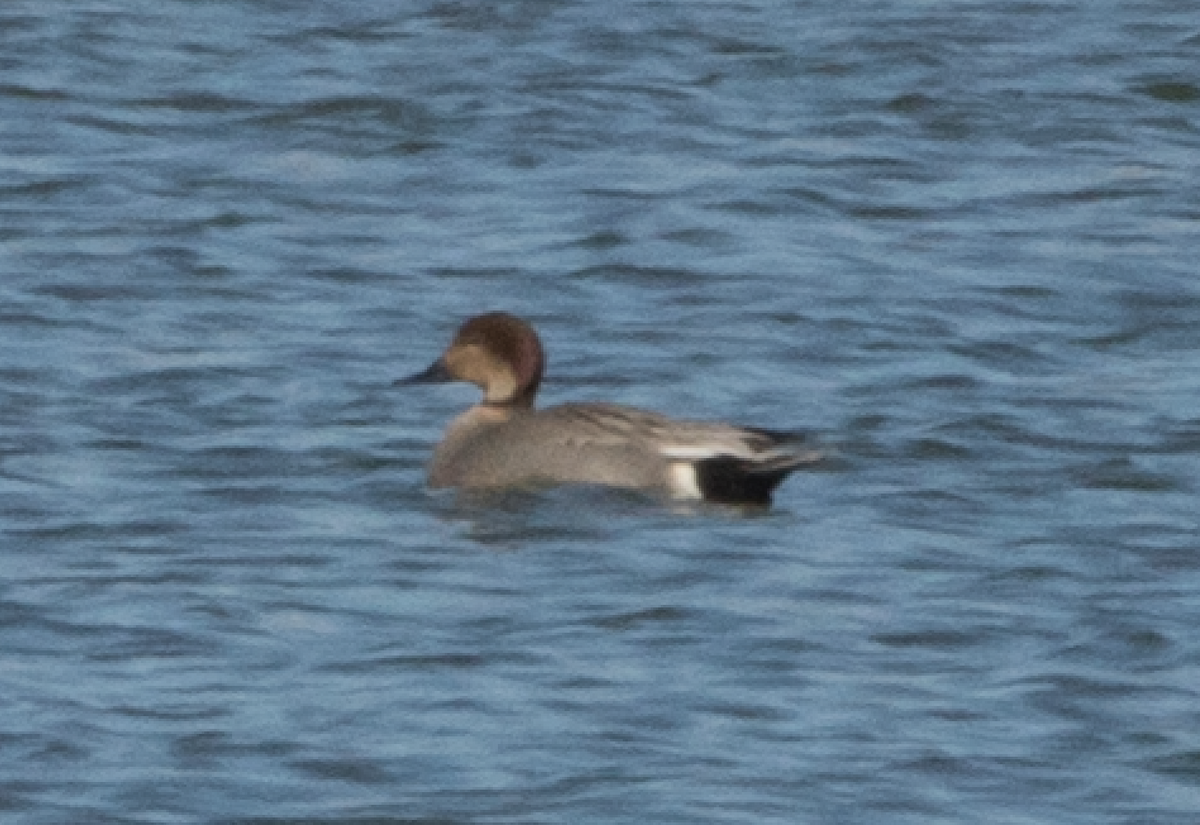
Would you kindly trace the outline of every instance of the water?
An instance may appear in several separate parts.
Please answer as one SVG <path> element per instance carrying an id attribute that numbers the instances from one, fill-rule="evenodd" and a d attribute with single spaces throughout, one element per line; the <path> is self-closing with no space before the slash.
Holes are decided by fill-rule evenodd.
<path id="1" fill-rule="evenodd" d="M 1188 4 L 651 2 L 335 3 L 39 2 L 0 8 L 0 559 L 0 806 L 6 823 L 1194 823 L 1200 809 L 1200 548 L 1196 499 L 1200 449 L 1200 73 L 1200 25 Z M 526 314 L 542 329 L 551 359 L 544 400 L 605 398 L 698 417 L 814 430 L 832 450 L 830 462 L 787 481 L 771 514 L 748 517 L 584 489 L 466 501 L 425 491 L 421 468 L 444 422 L 473 398 L 469 388 L 390 388 L 391 379 L 426 366 L 464 316 L 495 307 Z"/>

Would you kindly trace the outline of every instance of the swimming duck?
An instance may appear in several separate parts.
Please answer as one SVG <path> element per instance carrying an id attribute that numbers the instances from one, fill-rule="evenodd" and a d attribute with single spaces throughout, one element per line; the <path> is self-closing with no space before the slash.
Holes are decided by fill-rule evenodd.
<path id="1" fill-rule="evenodd" d="M 436 488 L 495 488 L 547 484 L 593 484 L 642 490 L 677 498 L 736 504 L 770 504 L 772 491 L 793 471 L 820 458 L 800 434 L 726 424 L 678 420 L 638 408 L 603 402 L 566 403 L 538 410 L 533 407 L 545 366 L 544 352 L 535 330 L 523 320 L 505 312 L 490 312 L 465 321 L 446 350 L 427 370 L 394 382 L 399 385 L 467 381 L 483 390 L 483 399 L 451 422 L 435 449 L 428 470 L 429 485 Z"/>

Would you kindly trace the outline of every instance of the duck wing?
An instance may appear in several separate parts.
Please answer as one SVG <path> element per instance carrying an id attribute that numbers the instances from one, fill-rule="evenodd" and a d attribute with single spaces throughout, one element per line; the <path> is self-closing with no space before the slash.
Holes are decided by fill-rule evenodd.
<path id="1" fill-rule="evenodd" d="M 697 495 L 711 501 L 769 504 L 771 491 L 790 473 L 802 465 L 817 462 L 822 456 L 802 433 L 714 423 L 677 420 L 641 409 L 606 403 L 573 403 L 552 407 L 535 415 L 566 444 L 581 450 L 622 450 L 658 456 L 672 467 L 671 486 L 677 494 Z"/>

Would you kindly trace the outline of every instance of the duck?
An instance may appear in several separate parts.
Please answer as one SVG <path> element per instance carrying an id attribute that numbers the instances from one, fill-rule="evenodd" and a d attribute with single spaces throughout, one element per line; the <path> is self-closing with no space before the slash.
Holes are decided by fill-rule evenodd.
<path id="1" fill-rule="evenodd" d="M 534 405 L 547 363 L 541 341 L 531 324 L 512 314 L 496 310 L 465 320 L 446 350 L 427 369 L 394 382 L 394 387 L 462 381 L 482 389 L 482 399 L 449 423 L 428 464 L 429 487 L 473 490 L 569 485 L 596 485 L 636 490 L 673 499 L 736 505 L 771 505 L 773 491 L 793 471 L 822 458 L 802 433 L 671 418 L 645 409 L 608 402 L 569 402 L 539 409 Z"/>

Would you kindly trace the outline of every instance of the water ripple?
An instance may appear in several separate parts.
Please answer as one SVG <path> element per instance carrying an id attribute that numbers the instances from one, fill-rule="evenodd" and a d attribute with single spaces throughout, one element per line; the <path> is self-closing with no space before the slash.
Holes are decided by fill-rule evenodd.
<path id="1" fill-rule="evenodd" d="M 25 2 L 2 8 L 0 337 L 0 640 L 6 653 L 0 707 L 0 805 L 8 822 L 882 822 L 1189 823 L 1198 809 L 1196 463 L 1200 440 L 1198 243 L 1195 12 L 1176 3 L 1086 10 L 1059 3 L 832 5 L 519 2 L 294 6 L 261 2 L 105 4 L 88 0 L 66 10 Z M 788 479 L 770 513 L 672 505 L 602 489 L 458 496 L 425 490 L 422 468 L 443 424 L 474 397 L 470 388 L 392 389 L 392 380 L 430 362 L 463 316 L 494 307 L 532 317 L 549 347 L 546 400 L 611 398 L 686 416 L 812 431 L 831 458 Z"/>

